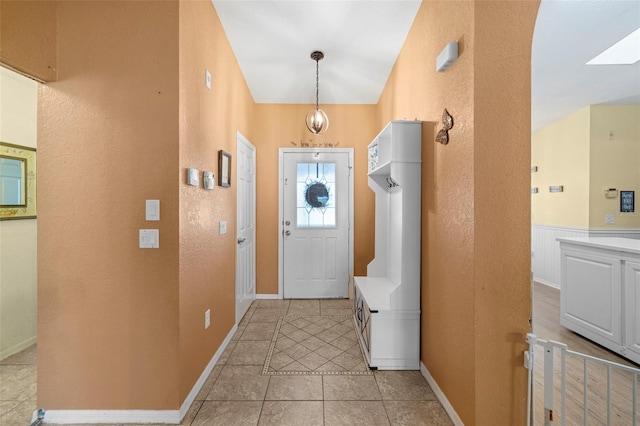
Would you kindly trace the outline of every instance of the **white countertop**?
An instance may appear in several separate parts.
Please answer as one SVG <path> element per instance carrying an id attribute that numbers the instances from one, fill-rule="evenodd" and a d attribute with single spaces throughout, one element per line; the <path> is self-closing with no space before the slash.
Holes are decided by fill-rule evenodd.
<path id="1" fill-rule="evenodd" d="M 560 238 L 555 239 L 561 243 L 573 244 L 583 246 L 599 248 L 624 252 L 636 254 L 640 254 L 640 240 L 635 239 L 612 237 L 560 237 Z"/>

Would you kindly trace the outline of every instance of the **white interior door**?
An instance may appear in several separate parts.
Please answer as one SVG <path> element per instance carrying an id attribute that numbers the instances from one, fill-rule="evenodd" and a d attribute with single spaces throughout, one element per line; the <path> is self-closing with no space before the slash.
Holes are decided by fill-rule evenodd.
<path id="1" fill-rule="evenodd" d="M 282 167 L 282 228 L 283 260 L 282 267 L 284 298 L 348 298 L 349 262 L 349 239 L 350 185 L 349 180 L 350 168 L 348 152 L 333 152 L 320 149 L 315 151 L 283 152 Z"/>
<path id="2" fill-rule="evenodd" d="M 255 201 L 256 197 L 255 186 L 255 147 L 238 132 L 237 137 L 236 171 L 237 193 L 237 227 L 236 231 L 237 239 L 236 268 L 236 324 L 240 321 L 256 296 L 256 261 L 255 238 L 256 210 Z"/>

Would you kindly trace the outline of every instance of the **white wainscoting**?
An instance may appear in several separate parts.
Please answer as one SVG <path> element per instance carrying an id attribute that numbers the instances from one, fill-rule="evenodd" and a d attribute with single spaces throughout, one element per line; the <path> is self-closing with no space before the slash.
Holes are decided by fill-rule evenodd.
<path id="1" fill-rule="evenodd" d="M 614 237 L 640 239 L 640 229 L 596 229 L 574 228 L 550 226 L 536 225 L 532 225 L 531 233 L 532 266 L 533 278 L 535 281 L 560 289 L 560 250 L 557 238 L 562 237 Z"/>

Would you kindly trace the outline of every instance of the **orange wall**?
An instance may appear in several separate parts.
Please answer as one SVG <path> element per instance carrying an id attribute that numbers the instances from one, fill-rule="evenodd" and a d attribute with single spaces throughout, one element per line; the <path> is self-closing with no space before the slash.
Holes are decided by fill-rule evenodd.
<path id="1" fill-rule="evenodd" d="M 57 5 L 57 82 L 39 88 L 39 175 L 48 177 L 39 182 L 39 344 L 38 405 L 53 409 L 177 409 L 233 323 L 235 246 L 235 188 L 210 191 L 185 186 L 185 167 L 216 171 L 218 149 L 234 153 L 236 129 L 244 133 L 257 148 L 257 221 L 258 293 L 277 293 L 277 226 L 278 148 L 311 141 L 355 148 L 355 274 L 364 274 L 373 254 L 373 195 L 366 187 L 366 146 L 390 119 L 423 119 L 423 218 L 422 359 L 466 425 L 524 423 L 525 370 L 521 366 L 530 308 L 529 257 L 530 45 L 538 2 L 424 2 L 378 106 L 325 105 L 332 127 L 326 135 L 310 136 L 302 121 L 310 105 L 253 105 L 210 2 L 155 2 L 65 1 Z M 434 72 L 434 57 L 451 40 L 461 41 L 461 58 L 444 74 Z M 446 106 L 456 120 L 449 146 L 434 144 L 434 126 Z M 138 249 L 138 228 L 160 228 L 160 250 Z M 144 199 L 161 199 L 162 220 L 150 226 L 144 219 Z M 212 70 L 213 90 L 204 89 L 204 67 Z M 212 309 L 212 328 L 203 330 L 203 313 Z M 229 231 L 224 237 L 217 234 L 218 221 L 227 220 Z"/>
<path id="2" fill-rule="evenodd" d="M 526 400 L 527 370 L 523 368 L 523 351 L 527 348 L 524 340 L 526 333 L 530 331 L 531 303 L 531 260 L 530 251 L 531 197 L 530 193 L 531 119 L 531 49 L 533 33 L 539 5 L 539 1 L 477 2 L 475 17 L 475 29 L 474 82 L 475 86 L 474 137 L 474 201 L 475 233 L 474 237 L 475 311 L 477 425 L 490 424 L 497 418 L 512 419 L 511 424 L 524 424 L 526 419 Z"/>
<path id="3" fill-rule="evenodd" d="M 415 118 L 425 121 L 423 140 L 422 302 L 422 328 L 421 359 L 466 425 L 525 424 L 526 370 L 521 366 L 531 306 L 529 273 L 530 205 L 529 183 L 530 131 L 530 49 L 538 2 L 430 2 L 423 3 L 379 103 L 379 127 L 392 119 Z M 460 49 L 459 59 L 444 73 L 435 72 L 435 59 L 448 42 L 458 40 Z M 440 120 L 444 107 L 454 116 L 454 127 L 450 133 L 450 143 L 445 146 L 434 142 L 435 132 L 441 128 Z"/>
<path id="4" fill-rule="evenodd" d="M 216 187 L 211 191 L 186 185 L 186 168 L 191 167 L 214 172 L 217 182 L 218 174 L 218 151 L 222 149 L 232 154 L 232 173 L 235 173 L 236 130 L 251 140 L 252 132 L 251 120 L 254 104 L 212 3 L 208 1 L 180 1 L 180 151 L 179 170 L 180 198 L 180 400 L 184 400 L 211 358 L 235 323 L 235 267 L 236 187 L 233 174 L 231 188 Z M 211 328 L 204 330 L 204 312 L 211 308 Z M 205 68 L 212 73 L 212 89 L 207 89 L 205 85 Z M 218 227 L 221 220 L 227 221 L 227 233 L 220 236 Z"/>
<path id="5" fill-rule="evenodd" d="M 179 154 L 178 3 L 174 1 L 142 2 L 62 1 L 57 6 L 58 82 L 39 87 L 38 128 L 39 179 L 38 223 L 38 406 L 54 409 L 175 409 L 179 407 L 178 288 L 179 211 L 178 162 Z M 138 249 L 138 229 L 156 228 L 160 229 L 160 249 Z M 145 199 L 161 200 L 161 222 L 145 222 Z"/>
<path id="6" fill-rule="evenodd" d="M 18 71 L 35 77 L 43 81 L 55 81 L 56 77 L 56 1 L 18 1 L 0 0 L 0 62 Z"/>
<path id="7" fill-rule="evenodd" d="M 373 259 L 374 235 L 373 209 L 374 199 L 373 192 L 368 189 L 366 172 L 367 168 L 367 154 L 366 147 L 382 129 L 375 122 L 375 105 L 320 105 L 327 114 L 331 122 L 328 131 L 321 135 L 312 135 L 306 128 L 304 120 L 312 105 L 291 105 L 257 104 L 255 118 L 253 124 L 254 131 L 253 142 L 257 149 L 256 182 L 258 211 L 256 228 L 257 266 L 257 294 L 278 294 L 278 165 L 279 157 L 278 151 L 280 147 L 290 148 L 301 147 L 303 143 L 314 146 L 329 144 L 339 148 L 354 148 L 354 271 L 355 275 L 366 275 L 366 266 Z"/>
<path id="8" fill-rule="evenodd" d="M 475 351 L 474 332 L 473 228 L 474 224 L 473 151 L 473 107 L 474 103 L 473 62 L 473 24 L 474 4 L 470 2 L 425 2 L 420 9 L 380 101 L 380 126 L 392 119 L 415 117 L 426 122 L 423 135 L 422 257 L 421 322 L 422 335 L 421 358 L 466 424 L 472 425 L 475 407 L 474 388 L 474 364 L 468 356 Z M 462 41 L 459 58 L 446 73 L 435 73 L 435 58 L 446 44 L 454 40 Z M 451 142 L 446 146 L 434 142 L 434 121 L 439 123 L 444 107 L 454 116 L 454 127 L 450 133 Z M 438 124 L 435 132 L 442 127 Z"/>
<path id="9" fill-rule="evenodd" d="M 235 266 L 235 187 L 210 191 L 186 185 L 186 167 L 217 172 L 218 149 L 235 154 L 236 130 L 249 137 L 254 104 L 210 1 L 108 2 L 62 2 L 58 8 L 59 83 L 40 87 L 39 123 L 41 175 L 48 178 L 41 186 L 39 248 L 39 405 L 55 409 L 178 409 L 234 323 Z M 140 228 L 160 228 L 160 250 L 142 250 L 137 247 Z M 161 200 L 161 222 L 148 223 L 144 220 L 145 199 Z M 213 74 L 213 90 L 205 89 L 205 67 Z M 206 310 L 211 309 L 212 326 L 205 331 L 203 317 Z M 218 222 L 226 219 L 229 233 L 218 235 Z"/>

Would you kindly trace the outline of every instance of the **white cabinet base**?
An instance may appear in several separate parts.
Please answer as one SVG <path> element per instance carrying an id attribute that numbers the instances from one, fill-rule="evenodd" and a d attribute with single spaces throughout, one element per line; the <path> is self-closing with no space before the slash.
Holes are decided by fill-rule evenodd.
<path id="1" fill-rule="evenodd" d="M 419 354 L 420 330 L 420 311 L 390 310 L 380 310 L 372 309 L 367 305 L 367 301 L 364 297 L 360 285 L 364 284 L 366 289 L 367 277 L 355 277 L 355 320 L 358 331 L 358 335 L 370 367 L 382 370 L 420 370 Z"/>
<path id="2" fill-rule="evenodd" d="M 561 252 L 562 275 L 561 280 L 561 324 L 605 346 L 612 345 L 617 352 L 622 342 L 621 331 L 621 314 L 622 310 L 621 283 L 621 259 L 617 257 L 586 250 L 564 248 Z"/>
<path id="3" fill-rule="evenodd" d="M 561 325 L 635 362 L 640 364 L 640 240 L 617 238 L 588 238 L 559 238 L 561 253 Z"/>

